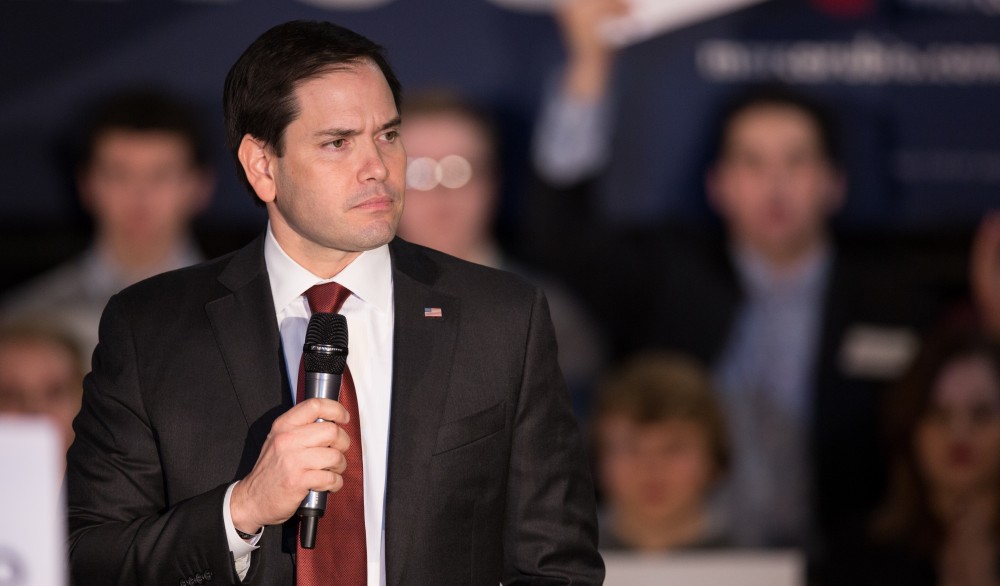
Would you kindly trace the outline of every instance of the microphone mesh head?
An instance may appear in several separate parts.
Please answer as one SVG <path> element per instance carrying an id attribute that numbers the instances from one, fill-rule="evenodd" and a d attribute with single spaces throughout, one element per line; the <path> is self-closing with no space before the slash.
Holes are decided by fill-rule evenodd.
<path id="1" fill-rule="evenodd" d="M 345 368 L 348 351 L 348 332 L 346 319 L 343 315 L 332 313 L 314 313 L 310 319 L 306 334 L 303 354 L 304 370 L 310 372 L 337 374 L 342 374 Z"/>

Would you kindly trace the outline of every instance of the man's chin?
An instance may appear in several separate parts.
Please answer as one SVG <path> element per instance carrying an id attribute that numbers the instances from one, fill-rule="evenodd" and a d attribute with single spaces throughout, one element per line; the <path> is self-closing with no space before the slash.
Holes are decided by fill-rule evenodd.
<path id="1" fill-rule="evenodd" d="M 390 242 L 395 236 L 397 223 L 392 221 L 376 221 L 368 224 L 356 232 L 352 236 L 350 245 L 353 250 L 360 252 L 377 248 Z"/>

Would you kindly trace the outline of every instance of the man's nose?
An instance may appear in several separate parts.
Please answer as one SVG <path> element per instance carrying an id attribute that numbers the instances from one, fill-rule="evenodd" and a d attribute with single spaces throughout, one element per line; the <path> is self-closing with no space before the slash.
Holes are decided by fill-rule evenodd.
<path id="1" fill-rule="evenodd" d="M 359 180 L 363 182 L 370 181 L 382 182 L 389 176 L 389 170 L 385 163 L 382 153 L 373 141 L 365 150 L 363 154 L 363 161 L 359 175 Z"/>

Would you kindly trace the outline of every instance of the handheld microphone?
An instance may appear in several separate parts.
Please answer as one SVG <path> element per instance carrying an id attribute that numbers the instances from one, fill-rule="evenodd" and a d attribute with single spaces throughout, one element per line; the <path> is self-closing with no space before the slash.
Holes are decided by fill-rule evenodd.
<path id="1" fill-rule="evenodd" d="M 314 398 L 339 399 L 340 387 L 348 353 L 348 332 L 346 320 L 342 315 L 334 313 L 314 313 L 309 321 L 303 349 L 304 383 L 304 399 Z M 300 541 L 303 548 L 314 549 L 318 520 L 325 514 L 328 492 L 310 491 L 301 504 L 297 512 L 300 518 Z"/>

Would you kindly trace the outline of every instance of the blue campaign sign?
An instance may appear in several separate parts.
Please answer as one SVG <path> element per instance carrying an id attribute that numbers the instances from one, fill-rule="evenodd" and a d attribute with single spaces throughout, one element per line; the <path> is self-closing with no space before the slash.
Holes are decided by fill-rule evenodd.
<path id="1" fill-rule="evenodd" d="M 747 85 L 776 81 L 793 85 L 828 101 L 836 109 L 841 125 L 851 192 L 841 219 L 849 226 L 929 227 L 967 225 L 984 210 L 1000 204 L 1000 25 L 998 5 L 971 2 L 961 11 L 961 2 L 922 0 L 889 3 L 826 0 L 811 3 L 774 1 L 691 27 L 628 49 L 619 68 L 618 134 L 615 139 L 616 154 L 632 150 L 633 157 L 616 157 L 604 185 L 603 202 L 608 215 L 627 223 L 670 215 L 700 219 L 706 214 L 702 184 L 711 138 L 706 126 L 727 96 Z"/>
<path id="2" fill-rule="evenodd" d="M 1000 0 L 769 0 L 661 33 L 622 49 L 617 72 L 614 155 L 604 183 L 602 200 L 608 219 L 630 223 L 669 216 L 702 220 L 708 217 L 702 183 L 714 113 L 726 96 L 745 85 L 772 80 L 788 82 L 833 103 L 843 123 L 851 193 L 841 219 L 847 226 L 890 227 L 966 226 L 1000 197 Z M 356 29 L 387 46 L 392 61 L 408 88 L 449 86 L 485 103 L 500 114 L 512 182 L 506 211 L 516 210 L 517 180 L 525 168 L 532 122 L 544 89 L 563 57 L 558 32 L 546 9 L 552 0 L 56 0 L 0 0 L 0 202 L 0 213 L 5 221 L 61 219 L 74 214 L 72 180 L 58 149 L 85 103 L 110 89 L 146 83 L 169 88 L 198 105 L 204 114 L 220 169 L 220 186 L 207 220 L 250 225 L 262 220 L 228 170 L 230 162 L 222 143 L 220 94 L 225 72 L 248 43 L 269 26 L 292 18 L 329 19 Z"/>

